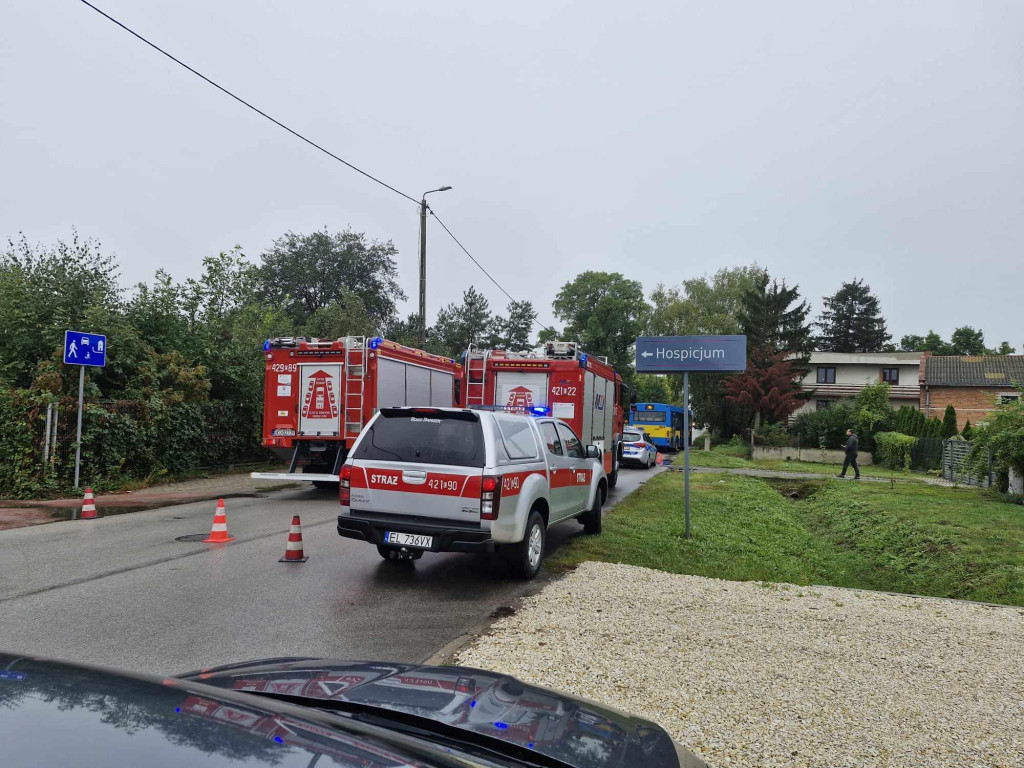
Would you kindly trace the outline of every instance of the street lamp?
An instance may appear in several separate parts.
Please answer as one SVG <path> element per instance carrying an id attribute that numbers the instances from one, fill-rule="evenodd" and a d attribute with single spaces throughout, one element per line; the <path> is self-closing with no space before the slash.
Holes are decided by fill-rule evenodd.
<path id="1" fill-rule="evenodd" d="M 420 251 L 419 318 L 420 328 L 419 337 L 420 349 L 424 348 L 426 344 L 426 225 L 427 205 L 425 199 L 426 195 L 435 192 L 441 192 L 451 190 L 452 186 L 443 186 L 426 192 L 421 196 L 420 217 Z"/>

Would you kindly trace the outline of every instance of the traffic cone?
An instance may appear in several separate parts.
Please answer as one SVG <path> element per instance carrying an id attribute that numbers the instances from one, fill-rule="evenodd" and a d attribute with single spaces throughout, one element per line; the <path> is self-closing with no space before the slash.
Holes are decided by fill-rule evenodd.
<path id="1" fill-rule="evenodd" d="M 664 458 L 663 454 L 659 451 L 656 455 L 656 463 L 659 467 L 664 465 Z"/>
<path id="2" fill-rule="evenodd" d="M 294 515 L 292 521 L 284 556 L 278 562 L 289 562 L 298 563 L 307 561 L 308 557 L 304 555 L 301 530 L 301 525 L 299 515 Z"/>
<path id="3" fill-rule="evenodd" d="M 91 487 L 87 487 L 85 490 L 84 500 L 81 512 L 81 519 L 96 519 L 98 515 L 96 509 L 94 502 L 94 496 Z"/>
<path id="4" fill-rule="evenodd" d="M 209 537 L 203 540 L 203 543 L 223 543 L 235 540 L 230 535 L 227 528 L 225 506 L 224 501 L 221 497 L 218 501 L 213 523 Z"/>

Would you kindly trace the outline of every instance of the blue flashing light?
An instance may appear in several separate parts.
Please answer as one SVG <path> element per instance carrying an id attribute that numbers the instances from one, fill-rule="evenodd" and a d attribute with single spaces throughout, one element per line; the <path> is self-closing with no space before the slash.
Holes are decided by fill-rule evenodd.
<path id="1" fill-rule="evenodd" d="M 375 350 L 379 347 L 383 340 L 381 337 L 376 337 L 370 340 L 370 346 L 371 349 Z"/>
<path id="2" fill-rule="evenodd" d="M 470 707 L 473 708 L 476 706 L 476 701 L 474 700 L 470 702 Z"/>
<path id="3" fill-rule="evenodd" d="M 180 707 L 176 707 L 175 710 L 176 713 L 180 713 L 181 712 L 181 708 Z"/>
<path id="4" fill-rule="evenodd" d="M 277 743 L 283 743 L 283 738 L 279 736 L 275 736 L 274 739 Z"/>
<path id="5" fill-rule="evenodd" d="M 268 339 L 264 342 L 263 346 L 263 350 L 266 351 L 270 351 L 271 347 L 271 341 L 272 340 Z"/>
<path id="6" fill-rule="evenodd" d="M 579 360 L 581 364 L 585 366 L 587 362 L 588 358 L 588 354 L 584 353 L 580 355 Z"/>
<path id="7" fill-rule="evenodd" d="M 545 407 L 539 406 L 535 406 L 530 408 L 530 414 L 537 416 L 545 416 L 549 414 L 549 409 Z"/>
<path id="8" fill-rule="evenodd" d="M 507 729 L 508 727 L 507 723 L 501 722 L 496 722 L 495 721 L 494 726 L 499 729 Z"/>
<path id="9" fill-rule="evenodd" d="M 532 749 L 534 748 L 534 744 L 533 742 L 529 742 L 528 744 L 528 748 Z"/>

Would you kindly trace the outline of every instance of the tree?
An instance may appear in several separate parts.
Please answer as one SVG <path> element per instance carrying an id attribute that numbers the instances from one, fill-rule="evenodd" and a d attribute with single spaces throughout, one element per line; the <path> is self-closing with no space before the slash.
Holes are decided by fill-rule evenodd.
<path id="1" fill-rule="evenodd" d="M 819 346 L 823 351 L 842 352 L 872 352 L 881 351 L 892 337 L 886 330 L 886 323 L 880 312 L 878 299 L 870 292 L 870 287 L 859 279 L 844 283 L 835 294 L 824 298 L 824 309 L 815 325 L 820 329 Z"/>
<path id="2" fill-rule="evenodd" d="M 894 419 L 894 413 L 890 403 L 891 385 L 886 382 L 874 382 L 863 387 L 859 390 L 855 398 L 855 403 L 858 409 L 858 430 L 862 439 L 866 438 L 867 448 L 870 444 L 872 435 L 880 431 L 891 431 Z"/>
<path id="3" fill-rule="evenodd" d="M 985 345 L 983 333 L 981 330 L 977 330 L 969 326 L 964 326 L 954 330 L 951 339 L 951 354 L 958 355 L 983 355 L 987 351 Z"/>
<path id="4" fill-rule="evenodd" d="M 1004 340 L 997 349 L 994 350 L 994 354 L 999 355 L 1010 355 L 1015 354 L 1016 350 L 1008 342 Z"/>
<path id="5" fill-rule="evenodd" d="M 748 347 L 772 347 L 776 349 L 798 353 L 803 357 L 809 354 L 813 349 L 812 329 L 806 319 L 811 307 L 804 301 L 800 301 L 798 286 L 788 287 L 785 281 L 771 280 L 766 270 L 754 279 L 754 285 L 741 294 L 741 307 L 738 318 L 741 330 L 747 337 Z"/>
<path id="6" fill-rule="evenodd" d="M 492 320 L 491 345 L 504 347 L 505 349 L 517 351 L 531 348 L 532 329 L 537 319 L 538 314 L 530 301 L 511 301 L 507 307 L 507 317 L 496 316 Z"/>
<path id="7" fill-rule="evenodd" d="M 607 356 L 611 364 L 625 379 L 629 378 L 632 361 L 631 349 L 636 339 L 646 327 L 651 309 L 644 299 L 642 283 L 627 279 L 620 273 L 586 271 L 562 287 L 554 300 L 553 309 L 555 316 L 565 324 L 565 334 L 568 339 L 579 341 L 583 349 L 591 354 Z"/>
<path id="8" fill-rule="evenodd" d="M 637 392 L 637 402 L 657 402 L 671 404 L 675 404 L 679 402 L 678 396 L 674 395 L 667 376 L 652 374 L 637 374 L 634 378 L 633 383 Z"/>
<path id="9" fill-rule="evenodd" d="M 745 373 L 730 376 L 725 381 L 725 399 L 752 412 L 755 430 L 764 422 L 784 422 L 800 405 L 799 388 L 794 379 L 794 365 L 787 351 L 776 351 L 770 347 L 749 350 L 747 366 Z"/>
<path id="10" fill-rule="evenodd" d="M 396 320 L 396 302 L 406 298 L 397 281 L 398 273 L 395 257 L 398 251 L 391 242 L 369 241 L 363 233 L 355 233 L 349 229 L 332 235 L 326 229 L 306 235 L 289 232 L 276 240 L 271 249 L 262 254 L 258 275 L 261 295 L 270 303 L 283 306 L 290 319 L 297 325 L 304 325 L 316 310 L 331 304 L 346 291 L 354 293 L 361 301 L 374 329 L 385 330 Z"/>
<path id="11" fill-rule="evenodd" d="M 965 423 L 961 434 L 965 441 L 969 441 L 972 439 L 973 429 L 969 418 Z"/>
<path id="12" fill-rule="evenodd" d="M 914 334 L 906 335 L 901 338 L 900 347 L 900 351 L 915 351 L 920 352 L 929 351 L 936 355 L 947 355 L 952 354 L 950 345 L 943 340 L 936 332 L 930 329 L 926 337 Z"/>
<path id="13" fill-rule="evenodd" d="M 948 404 L 945 409 L 943 420 L 943 437 L 948 439 L 953 437 L 958 434 L 957 417 L 955 409 L 952 404 Z"/>
<path id="14" fill-rule="evenodd" d="M 433 327 L 428 329 L 427 340 L 428 350 L 446 356 L 459 359 L 470 346 L 482 346 L 489 340 L 490 336 L 492 320 L 487 299 L 472 286 L 464 292 L 461 304 L 452 303 L 440 310 Z"/>
<path id="15" fill-rule="evenodd" d="M 36 376 L 38 366 L 62 351 L 65 329 L 86 329 L 85 319 L 93 309 L 103 308 L 114 314 L 121 312 L 122 296 L 118 281 L 119 270 L 112 256 L 101 254 L 100 243 L 91 239 L 81 239 L 75 231 L 70 242 L 60 240 L 53 246 L 31 245 L 23 234 L 18 241 L 9 240 L 6 249 L 0 253 L 0 380 L 16 387 L 28 387 Z M 87 328 L 103 334 L 107 329 L 93 325 Z"/>

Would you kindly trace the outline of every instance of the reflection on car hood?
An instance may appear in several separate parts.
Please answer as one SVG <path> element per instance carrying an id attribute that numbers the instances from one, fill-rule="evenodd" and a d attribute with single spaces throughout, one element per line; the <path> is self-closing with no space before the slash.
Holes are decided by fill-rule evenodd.
<path id="1" fill-rule="evenodd" d="M 676 748 L 665 731 L 653 722 L 550 690 L 527 685 L 511 677 L 467 667 L 439 667 L 377 662 L 351 662 L 317 659 L 270 659 L 207 669 L 182 676 L 225 689 L 302 698 L 311 707 L 319 701 L 347 702 L 415 715 L 526 747 L 579 768 L 652 767 L 685 765 L 700 766 L 704 764 L 692 755 L 677 756 Z"/>
<path id="2" fill-rule="evenodd" d="M 75 766 L 92 767 L 144 765 L 148 768 L 236 768 L 241 764 L 271 768 L 307 768 L 320 756 L 330 757 L 336 765 L 370 768 L 428 767 L 455 764 L 447 755 L 425 758 L 417 747 L 404 748 L 369 733 L 366 728 L 323 713 L 269 699 L 220 690 L 193 682 L 127 673 L 115 670 L 0 653 L 0 764 L 7 766 Z"/>

